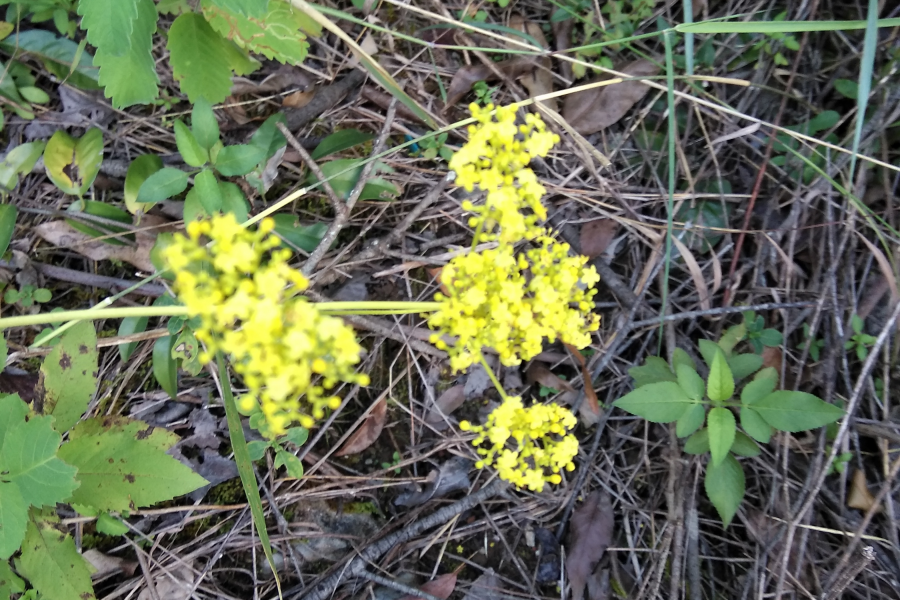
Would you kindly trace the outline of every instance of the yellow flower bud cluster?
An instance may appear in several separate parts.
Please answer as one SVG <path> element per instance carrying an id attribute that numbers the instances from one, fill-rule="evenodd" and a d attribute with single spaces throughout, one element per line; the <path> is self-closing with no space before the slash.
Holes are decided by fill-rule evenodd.
<path id="1" fill-rule="evenodd" d="M 483 458 L 475 465 L 480 468 L 493 464 L 501 478 L 510 482 L 519 488 L 525 487 L 536 492 L 542 491 L 545 483 L 557 484 L 561 482 L 560 471 L 574 471 L 573 459 L 577 453 L 579 445 L 575 436 L 568 433 L 576 424 L 577 420 L 570 411 L 555 404 L 544 405 L 538 404 L 525 408 L 520 397 L 507 397 L 500 406 L 491 413 L 484 426 L 475 426 L 465 421 L 460 423 L 461 430 L 474 432 L 478 435 L 473 442 L 477 447 L 488 442 L 485 447 L 479 448 L 478 452 Z M 515 449 L 508 448 L 508 443 L 514 443 Z"/>
<path id="2" fill-rule="evenodd" d="M 255 232 L 242 227 L 230 213 L 188 224 L 186 236 L 177 236 L 163 252 L 163 257 L 176 275 L 174 287 L 179 299 L 201 322 L 194 335 L 207 346 L 200 360 L 208 363 L 219 349 L 230 354 L 235 371 L 242 376 L 248 392 L 239 399 L 238 406 L 247 414 L 259 407 L 266 418 L 268 436 L 280 435 L 295 421 L 308 428 L 341 403 L 340 399 L 328 391 L 340 382 L 368 385 L 368 376 L 354 372 L 361 350 L 352 329 L 339 319 L 325 315 L 298 293 L 307 288 L 308 281 L 301 273 L 287 265 L 292 252 L 281 248 L 278 238 L 270 233 L 275 225 L 271 219 L 262 220 Z"/>
<path id="3" fill-rule="evenodd" d="M 498 107 L 494 118 L 494 106 L 490 104 L 483 108 L 473 103 L 470 107 L 472 115 L 479 123 L 468 128 L 469 140 L 451 159 L 449 167 L 456 172 L 456 183 L 471 193 L 477 187 L 486 193 L 484 204 L 477 206 L 469 201 L 463 202 L 463 209 L 476 214 L 469 223 L 474 227 L 481 225 L 483 240 L 497 238 L 501 243 L 512 243 L 524 239 L 533 239 L 542 233 L 536 222 L 546 219 L 547 213 L 540 199 L 547 192 L 527 165 L 533 158 L 546 156 L 559 139 L 557 135 L 548 131 L 538 115 L 528 114 L 524 125 L 516 126 L 516 110 L 514 106 Z"/>

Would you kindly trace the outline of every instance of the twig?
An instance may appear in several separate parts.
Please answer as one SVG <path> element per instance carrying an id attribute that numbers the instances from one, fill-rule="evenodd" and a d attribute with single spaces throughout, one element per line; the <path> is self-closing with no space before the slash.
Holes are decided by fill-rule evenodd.
<path id="1" fill-rule="evenodd" d="M 137 281 L 123 279 L 89 273 L 42 263 L 30 263 L 42 275 L 58 280 L 90 287 L 95 287 L 117 292 L 127 289 L 137 284 Z M 166 290 L 162 285 L 148 283 L 131 291 L 130 294 L 152 297 L 158 297 L 166 294 Z M 15 269 L 8 261 L 0 261 L 0 268 Z"/>
<path id="2" fill-rule="evenodd" d="M 325 176 L 321 169 L 309 153 L 299 142 L 283 123 L 277 122 L 276 126 L 285 137 L 292 148 L 298 152 L 304 162 L 310 170 L 320 182 L 336 214 L 341 214 L 346 208 L 345 204 L 337 195 L 333 189 L 329 181 Z"/>
<path id="3" fill-rule="evenodd" d="M 832 600 L 840 597 L 842 593 L 850 583 L 854 581 L 859 574 L 870 564 L 875 560 L 875 555 L 873 547 L 869 546 L 864 548 L 859 556 L 855 559 L 853 564 L 842 574 L 828 592 L 822 596 L 823 600 Z"/>
<path id="4" fill-rule="evenodd" d="M 373 582 L 398 591 L 404 594 L 427 600 L 442 600 L 428 593 L 389 578 L 383 577 L 365 570 L 358 572 L 358 576 Z"/>

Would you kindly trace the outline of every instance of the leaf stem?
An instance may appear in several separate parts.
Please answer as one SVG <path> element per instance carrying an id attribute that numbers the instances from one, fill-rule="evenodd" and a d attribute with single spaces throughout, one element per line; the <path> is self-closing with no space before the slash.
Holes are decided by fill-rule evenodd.
<path id="1" fill-rule="evenodd" d="M 479 360 L 503 400 L 507 400 L 508 396 L 490 366 L 487 362 L 482 353 L 479 352 Z"/>

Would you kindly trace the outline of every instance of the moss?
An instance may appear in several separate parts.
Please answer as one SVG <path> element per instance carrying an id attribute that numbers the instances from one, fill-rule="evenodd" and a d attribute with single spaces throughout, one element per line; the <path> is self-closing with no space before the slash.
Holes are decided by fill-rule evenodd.
<path id="1" fill-rule="evenodd" d="M 375 503 L 371 501 L 365 502 L 352 502 L 343 505 L 343 512 L 349 514 L 366 514 L 375 515 L 381 517 L 385 516 Z"/>
<path id="2" fill-rule="evenodd" d="M 235 478 L 219 484 L 211 488 L 207 494 L 208 501 L 213 504 L 225 505 L 243 503 L 247 501 L 246 496 L 240 478 Z"/>

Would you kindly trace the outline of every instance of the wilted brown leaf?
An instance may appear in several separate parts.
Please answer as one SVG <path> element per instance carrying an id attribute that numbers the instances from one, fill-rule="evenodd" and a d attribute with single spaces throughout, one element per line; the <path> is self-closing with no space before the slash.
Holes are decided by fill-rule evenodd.
<path id="1" fill-rule="evenodd" d="M 848 507 L 864 511 L 870 510 L 875 503 L 875 498 L 870 491 L 867 485 L 865 473 L 861 470 L 856 470 L 853 475 L 847 499 L 847 505 Z"/>
<path id="2" fill-rule="evenodd" d="M 649 92 L 650 87 L 639 81 L 630 80 L 571 94 L 565 97 L 562 115 L 576 131 L 585 135 L 597 132 L 616 123 Z M 627 75 L 638 77 L 656 75 L 660 68 L 649 60 L 641 59 L 627 64 L 616 70 Z M 605 76 L 597 81 L 610 78 Z"/>
<path id="3" fill-rule="evenodd" d="M 426 583 L 419 587 L 421 591 L 441 599 L 447 599 L 454 590 L 457 579 L 456 573 L 448 573 Z M 400 600 L 423 600 L 420 596 L 410 595 L 405 595 Z"/>
<path id="4" fill-rule="evenodd" d="M 96 579 L 114 574 L 123 573 L 129 577 L 134 574 L 138 563 L 134 561 L 130 561 L 122 558 L 105 554 L 95 549 L 88 549 L 82 555 L 97 571 L 92 574 L 92 578 Z"/>
<path id="5" fill-rule="evenodd" d="M 285 96 L 282 101 L 282 106 L 292 108 L 301 108 L 307 105 L 312 100 L 315 95 L 315 90 L 311 91 L 298 91 Z"/>
<path id="6" fill-rule="evenodd" d="M 580 234 L 580 241 L 581 253 L 586 256 L 593 259 L 603 254 L 609 246 L 615 237 L 619 226 L 618 222 L 613 219 L 607 218 L 603 218 L 583 223 Z"/>
<path id="7" fill-rule="evenodd" d="M 453 77 L 447 91 L 447 103 L 444 108 L 444 112 L 457 103 L 463 96 L 469 92 L 477 81 L 495 81 L 499 78 L 487 65 L 479 64 L 477 65 L 467 65 L 460 68 Z M 496 69 L 512 79 L 517 79 L 523 74 L 531 71 L 535 65 L 533 59 L 526 57 L 518 57 L 500 62 L 495 64 Z"/>
<path id="8" fill-rule="evenodd" d="M 488 569 L 473 582 L 469 590 L 463 598 L 463 600 L 499 600 L 504 597 L 502 593 L 502 589 L 500 579 L 492 569 Z"/>
<path id="9" fill-rule="evenodd" d="M 610 498 L 606 492 L 597 490 L 587 497 L 583 504 L 573 512 L 569 529 L 566 569 L 571 585 L 573 600 L 582 600 L 587 583 L 595 574 L 597 565 L 611 542 L 614 521 Z"/>
<path id="10" fill-rule="evenodd" d="M 425 422 L 434 425 L 444 423 L 445 417 L 453 413 L 465 400 L 465 385 L 455 385 L 442 393 L 436 400 L 434 404 L 425 416 Z"/>
<path id="11" fill-rule="evenodd" d="M 532 71 L 521 76 L 520 82 L 528 91 L 531 98 L 553 92 L 553 80 L 551 70 L 552 63 L 549 57 L 544 57 L 536 60 Z M 510 18 L 509 27 L 527 34 L 534 38 L 544 50 L 548 48 L 548 44 L 540 26 L 535 21 L 526 21 L 522 15 L 516 14 Z M 556 112 L 559 108 L 556 98 L 546 100 L 542 100 L 539 104 Z"/>
<path id="12" fill-rule="evenodd" d="M 558 391 L 562 391 L 571 392 L 575 391 L 571 384 L 551 372 L 548 368 L 541 364 L 533 361 L 526 371 L 526 380 L 530 383 L 536 383 Z"/>
<path id="13" fill-rule="evenodd" d="M 762 354 L 762 368 L 773 367 L 778 374 L 778 382 L 782 381 L 783 354 L 781 349 L 777 347 L 764 347 Z"/>
<path id="14" fill-rule="evenodd" d="M 593 387 L 591 375 L 589 371 L 584 356 L 573 345 L 565 344 L 566 347 L 579 364 L 581 369 L 584 385 L 585 399 L 582 403 L 579 412 L 585 425 L 595 425 L 599 420 L 601 411 L 598 398 Z"/>
<path id="15" fill-rule="evenodd" d="M 347 440 L 343 446 L 334 455 L 340 457 L 359 453 L 371 446 L 379 436 L 384 426 L 386 418 L 387 406 L 386 398 L 382 398 L 376 402 L 369 414 L 361 425 Z"/>
<path id="16" fill-rule="evenodd" d="M 562 53 L 571 47 L 571 35 L 574 25 L 574 19 L 569 18 L 561 21 L 552 22 L 552 29 L 554 37 L 555 48 L 557 52 Z M 559 60 L 558 64 L 560 72 L 564 78 L 570 81 L 573 79 L 572 68 L 572 63 L 565 60 Z"/>
<path id="17" fill-rule="evenodd" d="M 699 304 L 703 310 L 710 310 L 711 308 L 709 288 L 703 275 L 702 270 L 690 249 L 682 242 L 678 238 L 673 236 L 672 241 L 676 247 L 690 273 L 699 297 Z"/>

